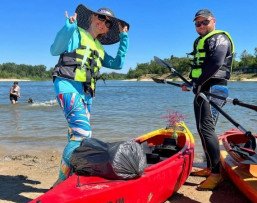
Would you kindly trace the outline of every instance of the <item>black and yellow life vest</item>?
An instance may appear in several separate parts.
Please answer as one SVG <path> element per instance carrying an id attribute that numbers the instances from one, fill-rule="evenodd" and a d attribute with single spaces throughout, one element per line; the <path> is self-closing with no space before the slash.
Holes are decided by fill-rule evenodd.
<path id="1" fill-rule="evenodd" d="M 78 27 L 81 39 L 80 42 L 80 47 L 72 52 L 66 53 L 61 54 L 57 65 L 54 71 L 53 75 L 56 76 L 62 77 L 76 81 L 79 81 L 85 83 L 90 86 L 93 91 L 95 90 L 96 79 L 100 69 L 102 66 L 102 62 L 104 58 L 104 50 L 101 44 L 97 39 L 93 39 L 91 35 L 82 28 Z"/>
<path id="2" fill-rule="evenodd" d="M 222 78 L 229 79 L 232 66 L 232 62 L 234 53 L 234 45 L 231 36 L 227 32 L 220 30 L 215 30 L 202 37 L 200 37 L 195 41 L 194 46 L 194 50 L 192 53 L 193 57 L 192 68 L 190 76 L 192 79 L 196 79 L 200 77 L 202 73 L 202 66 L 206 58 L 206 51 L 204 47 L 206 40 L 216 34 L 225 34 L 229 39 L 231 43 L 231 52 L 230 56 L 227 56 L 224 62 L 224 65 L 220 67 L 219 71 L 215 74 L 219 77 L 217 78 Z"/>

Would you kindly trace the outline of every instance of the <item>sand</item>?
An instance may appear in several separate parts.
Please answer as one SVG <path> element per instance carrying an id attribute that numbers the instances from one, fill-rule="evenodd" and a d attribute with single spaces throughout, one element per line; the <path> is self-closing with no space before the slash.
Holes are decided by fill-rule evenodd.
<path id="1" fill-rule="evenodd" d="M 13 151 L 7 150 L 0 146 L 0 202 L 16 202 L 23 203 L 28 202 L 47 191 L 50 188 L 57 178 L 61 152 L 54 149 L 46 149 L 35 151 L 31 151 L 17 150 Z M 182 203 L 211 202 L 219 202 L 234 203 L 247 202 L 247 200 L 233 184 L 229 180 L 225 180 L 218 189 L 212 192 L 210 191 L 197 191 L 196 188 L 199 183 L 205 179 L 203 178 L 189 176 L 188 180 L 186 182 L 173 196 L 168 199 L 165 203 L 174 202 Z M 194 166 L 193 170 L 198 170 Z"/>

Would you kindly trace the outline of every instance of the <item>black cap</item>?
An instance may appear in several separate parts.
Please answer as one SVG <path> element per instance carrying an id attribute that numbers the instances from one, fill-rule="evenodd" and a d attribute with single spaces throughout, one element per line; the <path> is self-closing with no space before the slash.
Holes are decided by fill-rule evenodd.
<path id="1" fill-rule="evenodd" d="M 206 9 L 202 9 L 200 10 L 196 13 L 193 21 L 197 20 L 196 19 L 196 18 L 201 17 L 207 18 L 210 17 L 214 17 L 214 16 L 210 10 Z"/>

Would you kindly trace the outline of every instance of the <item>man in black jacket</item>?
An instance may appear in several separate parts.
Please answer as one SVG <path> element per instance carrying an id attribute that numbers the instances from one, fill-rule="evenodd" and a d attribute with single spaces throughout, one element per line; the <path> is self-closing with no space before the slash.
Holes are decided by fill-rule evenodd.
<path id="1" fill-rule="evenodd" d="M 198 96 L 200 92 L 210 92 L 224 97 L 228 97 L 227 81 L 230 77 L 234 50 L 234 46 L 231 37 L 227 32 L 220 30 L 215 30 L 216 20 L 212 12 L 207 9 L 203 9 L 196 12 L 194 19 L 196 30 L 199 36 L 194 42 L 192 56 L 193 54 L 192 68 L 190 74 L 191 81 L 193 85 L 193 91 L 195 94 L 194 105 L 194 109 L 197 129 L 201 139 L 202 144 L 207 160 L 207 168 L 193 173 L 191 175 L 208 177 L 207 179 L 200 184 L 197 189 L 200 190 L 213 190 L 222 181 L 222 177 L 220 174 L 220 152 L 218 139 L 215 133 L 215 127 L 219 112 L 210 106 L 210 104 L 199 96 Z M 224 106 L 224 102 L 218 99 L 210 98 L 211 99 L 220 106 Z M 186 90 L 186 86 L 182 86 L 182 90 Z"/>

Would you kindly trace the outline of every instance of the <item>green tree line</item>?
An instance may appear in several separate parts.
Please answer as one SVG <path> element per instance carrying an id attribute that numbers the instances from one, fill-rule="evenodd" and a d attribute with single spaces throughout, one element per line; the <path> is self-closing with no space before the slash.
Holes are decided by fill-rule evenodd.
<path id="1" fill-rule="evenodd" d="M 135 78 L 139 78 L 144 75 L 149 74 L 155 74 L 160 75 L 168 73 L 170 73 L 170 71 L 166 68 L 159 65 L 154 61 L 153 60 L 148 63 L 145 63 L 137 64 L 137 67 L 134 69 L 130 68 L 126 76 L 128 79 Z M 233 62 L 233 72 L 236 72 L 242 68 L 257 68 L 257 47 L 256 47 L 253 55 L 249 53 L 245 50 L 242 53 L 239 58 L 239 61 L 236 60 L 236 53 Z M 166 61 L 170 63 L 180 74 L 184 75 L 188 75 L 190 71 L 191 58 L 187 57 L 174 57 L 173 55 L 169 58 L 163 59 Z"/>
<path id="2" fill-rule="evenodd" d="M 12 78 L 23 79 L 42 80 L 46 80 L 51 78 L 52 69 L 48 70 L 47 71 L 47 67 L 43 65 L 35 65 L 35 66 L 23 64 L 7 63 L 2 63 L 4 64 L 0 64 L 0 78 Z"/>
<path id="3" fill-rule="evenodd" d="M 23 64 L 8 63 L 0 64 L 0 78 L 16 78 L 21 79 L 44 80 L 50 80 L 52 76 L 52 72 L 53 68 L 47 71 L 47 67 L 43 65 L 35 65 L 35 66 Z M 153 60 L 149 61 L 151 62 L 145 63 L 139 63 L 134 69 L 130 68 L 126 74 L 116 73 L 115 72 L 109 73 L 104 73 L 98 78 L 103 79 L 114 80 L 139 78 L 143 76 L 148 74 L 161 75 L 171 73 L 168 69 L 158 64 Z M 250 54 L 245 49 L 241 54 L 238 62 L 234 56 L 233 67 L 234 72 L 243 68 L 257 68 L 257 47 L 255 47 L 254 54 Z M 190 71 L 190 66 L 191 62 L 189 57 L 177 57 L 172 55 L 171 57 L 164 60 L 169 62 L 177 71 L 184 75 L 188 75 Z"/>

